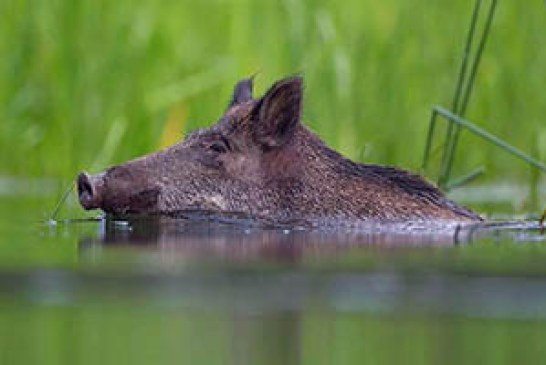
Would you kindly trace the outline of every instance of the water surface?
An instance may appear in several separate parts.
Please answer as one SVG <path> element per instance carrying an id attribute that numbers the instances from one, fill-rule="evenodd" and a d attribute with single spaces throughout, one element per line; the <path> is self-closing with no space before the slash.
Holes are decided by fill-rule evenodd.
<path id="1" fill-rule="evenodd" d="M 110 220 L 98 219 L 46 222 L 52 201 L 50 196 L 5 196 L 0 198 L 0 358 L 3 363 L 132 363 L 253 364 L 416 363 L 492 363 L 535 362 L 546 357 L 546 240 L 534 222 L 466 231 L 465 241 L 448 236 L 409 235 L 345 230 L 296 230 L 192 220 L 150 219 Z M 70 200 L 61 215 L 72 218 L 85 216 Z"/>

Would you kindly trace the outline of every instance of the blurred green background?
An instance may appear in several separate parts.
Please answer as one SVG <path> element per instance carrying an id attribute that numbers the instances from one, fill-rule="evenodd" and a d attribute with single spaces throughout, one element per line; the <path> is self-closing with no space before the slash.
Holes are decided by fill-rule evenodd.
<path id="1" fill-rule="evenodd" d="M 348 0 L 343 2 L 320 0 L 255 1 L 246 0 L 108 1 L 102 0 L 4 0 L 0 2 L 0 176 L 49 177 L 68 182 L 81 169 L 95 171 L 174 142 L 190 129 L 214 122 L 226 106 L 234 82 L 257 71 L 256 92 L 261 94 L 275 79 L 298 72 L 305 76 L 304 116 L 306 123 L 335 148 L 360 161 L 394 164 L 417 170 L 420 165 L 431 105 L 451 103 L 465 38 L 474 1 L 394 1 Z M 546 78 L 546 8 L 542 0 L 503 2 L 499 4 L 467 114 L 468 118 L 542 160 L 546 159 L 546 100 L 542 92 Z M 531 168 L 464 132 L 456 158 L 455 175 L 482 164 L 488 169 L 481 181 L 511 180 L 529 182 Z M 428 176 L 434 178 L 433 168 Z"/>
<path id="2" fill-rule="evenodd" d="M 184 362 L 195 364 L 331 364 L 352 363 L 383 364 L 492 364 L 535 363 L 545 356 L 546 299 L 543 281 L 546 253 L 543 236 L 457 246 L 425 248 L 360 247 L 360 256 L 351 251 L 313 252 L 294 263 L 268 258 L 244 264 L 232 259 L 233 246 L 225 245 L 226 256 L 210 253 L 203 261 L 184 256 L 184 239 L 179 248 L 162 245 L 162 235 L 152 242 L 118 246 L 104 238 L 102 222 L 45 223 L 62 191 L 82 168 L 92 172 L 175 142 L 188 130 L 214 122 L 224 110 L 235 81 L 257 72 L 256 95 L 261 93 L 276 79 L 299 72 L 305 76 L 304 121 L 336 149 L 359 161 L 394 164 L 415 170 L 419 169 L 432 105 L 450 106 L 474 0 L 460 1 L 285 0 L 279 1 L 222 0 L 131 1 L 127 0 L 0 0 L 0 321 L 0 363 L 86 364 Z M 499 2 L 467 115 L 469 119 L 540 159 L 546 160 L 546 100 L 542 92 L 546 78 L 546 7 L 543 0 Z M 491 184 L 476 193 L 481 195 L 506 180 L 524 187 L 535 200 L 535 208 L 522 204 L 520 211 L 535 212 L 546 198 L 537 188 L 538 177 L 528 166 L 465 132 L 455 159 L 454 176 L 482 164 L 487 170 L 477 183 Z M 60 218 L 84 214 L 73 200 L 70 213 L 61 212 Z M 215 237 L 194 247 L 217 247 Z M 434 166 L 426 174 L 434 179 Z M 297 244 L 283 241 L 287 248 Z"/>

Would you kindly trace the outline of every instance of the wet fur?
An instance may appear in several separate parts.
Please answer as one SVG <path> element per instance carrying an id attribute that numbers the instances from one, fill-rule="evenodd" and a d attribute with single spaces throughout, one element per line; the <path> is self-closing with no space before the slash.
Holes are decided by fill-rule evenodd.
<path id="1" fill-rule="evenodd" d="M 235 213 L 276 223 L 304 222 L 371 223 L 442 220 L 457 221 L 480 221 L 480 216 L 449 200 L 435 187 L 419 176 L 395 167 L 359 163 L 349 160 L 327 146 L 300 122 L 302 102 L 302 78 L 294 77 L 276 82 L 262 98 L 252 99 L 252 81 L 244 80 L 237 84 L 227 109 L 222 117 L 211 127 L 192 132 L 181 142 L 165 149 L 108 169 L 101 183 L 100 208 L 110 213 L 174 214 L 186 211 L 213 211 L 228 214 Z"/>

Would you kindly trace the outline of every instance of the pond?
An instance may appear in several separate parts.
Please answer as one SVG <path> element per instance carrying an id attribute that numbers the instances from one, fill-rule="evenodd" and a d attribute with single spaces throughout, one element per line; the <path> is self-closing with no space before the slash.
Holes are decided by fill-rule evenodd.
<path id="1" fill-rule="evenodd" d="M 108 220 L 93 219 L 47 222 L 48 214 L 56 198 L 38 188 L 31 194 L 0 195 L 0 362 L 7 364 L 32 363 L 146 364 L 186 362 L 196 364 L 338 364 L 342 363 L 377 364 L 534 363 L 546 357 L 546 238 L 539 232 L 538 223 L 530 221 L 466 232 L 465 239 L 393 236 L 380 232 L 310 231 L 191 220 L 149 219 Z M 83 216 L 72 200 L 62 215 Z"/>

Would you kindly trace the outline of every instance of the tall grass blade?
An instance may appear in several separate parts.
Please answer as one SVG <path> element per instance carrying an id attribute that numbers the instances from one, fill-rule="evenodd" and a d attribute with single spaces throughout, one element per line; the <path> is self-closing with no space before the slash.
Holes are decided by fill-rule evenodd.
<path id="1" fill-rule="evenodd" d="M 477 0 L 472 17 L 464 52 L 463 59 L 456 90 L 453 101 L 452 111 L 457 114 L 464 117 L 466 110 L 473 88 L 477 72 L 489 33 L 496 7 L 496 0 L 492 0 L 486 21 L 476 53 L 474 57 L 466 85 L 464 89 L 462 104 L 459 104 L 461 95 L 461 91 L 466 78 L 468 57 L 470 52 L 481 4 L 481 0 Z M 439 185 L 446 186 L 450 177 L 453 163 L 454 155 L 460 132 L 460 127 L 451 123 L 447 130 L 445 140 L 445 146 L 438 181 Z"/>
<path id="2" fill-rule="evenodd" d="M 461 127 L 466 129 L 472 133 L 493 144 L 510 154 L 522 160 L 543 172 L 546 173 L 546 164 L 523 152 L 505 141 L 473 123 L 455 114 L 440 106 L 435 106 L 434 108 L 437 112 L 439 114 L 445 117 L 450 123 L 454 123 Z"/>
<path id="3" fill-rule="evenodd" d="M 463 117 L 465 116 L 467 107 L 471 96 L 478 68 L 487 41 L 495 11 L 497 0 L 492 0 L 489 10 L 485 26 L 481 36 L 480 42 L 471 69 L 469 79 L 467 82 L 463 97 L 463 101 L 459 110 L 453 110 L 459 115 Z M 446 185 L 449 180 L 453 164 L 454 155 L 460 132 L 460 127 L 456 126 L 454 129 L 450 139 L 447 144 L 447 147 L 444 156 L 446 157 L 443 161 L 443 170 L 441 174 L 442 183 Z"/>
<path id="4" fill-rule="evenodd" d="M 56 218 L 62 206 L 68 197 L 71 192 L 72 192 L 74 187 L 74 183 L 72 182 L 71 182 L 64 191 L 60 198 L 57 202 L 49 217 L 48 222 L 50 224 L 56 224 Z"/>

